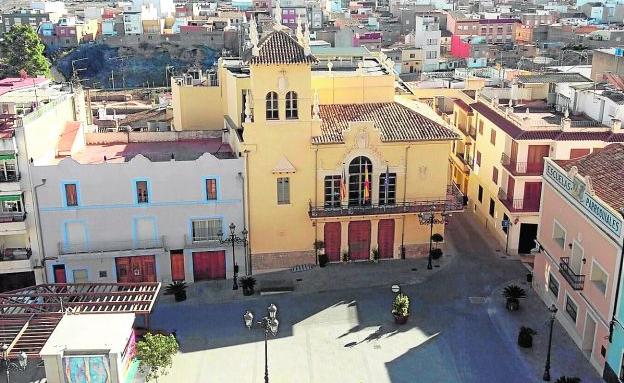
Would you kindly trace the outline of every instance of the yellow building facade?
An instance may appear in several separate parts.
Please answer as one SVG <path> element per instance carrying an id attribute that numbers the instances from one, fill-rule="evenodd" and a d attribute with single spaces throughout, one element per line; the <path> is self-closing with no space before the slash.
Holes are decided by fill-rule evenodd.
<path id="1" fill-rule="evenodd" d="M 426 105 L 395 94 L 395 78 L 387 58 L 369 54 L 358 57 L 332 57 L 326 53 L 321 60 L 313 55 L 309 46 L 309 38 L 298 31 L 296 39 L 278 29 L 259 41 L 252 36 L 253 47 L 248 59 L 221 59 L 218 70 L 221 104 L 228 141 L 233 150 L 245 158 L 245 211 L 249 234 L 249 247 L 253 269 L 275 269 L 316 262 L 314 241 L 323 241 L 325 252 L 331 261 L 370 259 L 376 249 L 382 259 L 427 255 L 430 235 L 429 214 L 442 223 L 441 213 L 462 210 L 462 194 L 450 183 L 448 158 L 453 144 L 459 137 Z M 187 102 L 183 97 L 174 98 L 174 109 Z M 433 232 L 444 234 L 444 224 L 434 224 Z"/>

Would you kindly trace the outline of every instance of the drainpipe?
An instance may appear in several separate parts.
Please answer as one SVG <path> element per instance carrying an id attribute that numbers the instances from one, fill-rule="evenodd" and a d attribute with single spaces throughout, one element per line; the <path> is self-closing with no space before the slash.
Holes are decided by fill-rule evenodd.
<path id="1" fill-rule="evenodd" d="M 412 145 L 408 145 L 405 149 L 405 153 L 404 174 L 404 179 L 403 202 L 405 207 L 406 199 L 407 180 L 408 172 L 407 174 L 408 168 L 408 155 L 409 149 Z M 403 215 L 402 220 L 401 246 L 400 255 L 401 259 L 405 259 L 404 237 L 405 235 L 405 215 Z"/>
<path id="2" fill-rule="evenodd" d="M 249 194 L 249 166 L 248 157 L 249 153 L 248 149 L 243 151 L 245 158 L 245 176 L 243 180 L 244 184 L 244 192 L 243 201 L 247 201 L 243 203 L 244 221 L 248 231 L 247 247 L 247 251 L 249 255 L 249 275 L 253 275 L 253 270 L 251 258 L 251 239 L 252 233 L 249 214 L 250 207 Z"/>
<path id="3" fill-rule="evenodd" d="M 37 228 L 37 239 L 41 256 L 41 262 L 43 270 L 44 283 L 48 283 L 46 264 L 46 258 L 44 249 L 43 234 L 42 235 L 41 221 L 39 216 L 39 212 L 38 197 L 37 192 L 38 188 L 45 185 L 47 180 L 43 177 L 40 184 L 33 186 L 32 191 L 34 210 L 35 223 Z M 29 172 L 29 179 L 30 177 L 30 170 Z"/>
<path id="4" fill-rule="evenodd" d="M 242 171 L 237 173 L 242 182 L 241 189 L 242 199 L 243 221 L 243 230 L 247 230 L 246 227 L 246 214 L 245 191 L 245 176 Z M 244 257 L 245 275 L 249 275 L 249 264 L 248 259 L 247 246 L 244 246 Z M 249 240 L 246 238 L 242 238 L 246 241 Z"/>
<path id="5" fill-rule="evenodd" d="M 317 193 L 318 181 L 318 147 L 314 148 L 315 156 L 315 169 L 314 174 L 315 178 L 314 183 L 314 207 L 316 207 L 318 200 L 317 196 L 318 192 Z M 318 256 L 318 250 L 316 244 L 318 240 L 318 226 L 317 222 L 313 222 L 315 233 L 314 247 L 315 251 L 315 263 L 317 264 L 319 263 Z"/>
<path id="6" fill-rule="evenodd" d="M 618 302 L 620 290 L 622 274 L 624 262 L 624 242 L 623 240 L 622 247 L 620 261 L 618 276 L 615 293 L 613 310 L 612 314 L 612 318 L 609 324 L 609 334 L 608 339 L 609 343 L 612 343 L 612 339 L 614 330 L 615 323 L 619 323 L 621 327 L 623 325 L 618 322 L 616 318 L 616 314 L 618 306 Z M 620 214 L 624 217 L 624 208 L 620 210 Z"/>

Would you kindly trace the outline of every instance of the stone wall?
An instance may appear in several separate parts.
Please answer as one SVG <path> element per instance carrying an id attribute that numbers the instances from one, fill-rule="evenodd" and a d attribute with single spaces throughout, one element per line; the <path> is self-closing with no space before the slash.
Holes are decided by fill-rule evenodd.
<path id="1" fill-rule="evenodd" d="M 217 131 L 183 131 L 149 132 L 121 132 L 99 133 L 86 133 L 85 138 L 86 144 L 99 144 L 122 143 L 147 142 L 168 142 L 185 140 L 208 139 L 212 139 L 221 137 L 221 130 Z"/>
<path id="2" fill-rule="evenodd" d="M 316 264 L 315 254 L 313 250 L 309 251 L 286 252 L 276 253 L 272 253 L 254 254 L 251 256 L 252 268 L 254 272 L 291 268 L 297 265 L 306 264 Z"/>

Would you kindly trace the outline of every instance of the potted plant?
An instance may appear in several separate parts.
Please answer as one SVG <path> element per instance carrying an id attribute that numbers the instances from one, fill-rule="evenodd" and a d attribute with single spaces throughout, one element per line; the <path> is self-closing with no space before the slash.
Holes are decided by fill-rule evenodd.
<path id="1" fill-rule="evenodd" d="M 253 295 L 255 291 L 254 292 L 255 283 L 256 285 L 256 280 L 254 277 L 250 276 L 244 276 L 240 278 L 239 277 L 239 281 L 241 286 L 243 290 L 243 295 L 248 296 Z"/>
<path id="2" fill-rule="evenodd" d="M 324 254 L 324 241 L 318 240 L 317 240 L 313 243 L 313 247 L 317 256 Z"/>
<path id="3" fill-rule="evenodd" d="M 379 248 L 375 248 L 377 247 L 373 248 L 371 252 L 372 260 L 374 263 L 378 263 L 380 258 L 380 253 L 378 249 Z"/>
<path id="4" fill-rule="evenodd" d="M 572 377 L 562 376 L 556 380 L 555 383 L 581 383 L 581 379 L 577 377 Z"/>
<path id="5" fill-rule="evenodd" d="M 516 285 L 510 285 L 505 287 L 503 291 L 503 295 L 506 299 L 506 308 L 510 311 L 516 311 L 520 308 L 519 299 L 526 297 L 526 293 L 524 289 Z"/>
<path id="6" fill-rule="evenodd" d="M 345 262 L 345 263 L 350 261 L 350 256 L 348 251 L 343 251 L 342 254 L 342 261 Z"/>
<path id="7" fill-rule="evenodd" d="M 396 324 L 405 324 L 409 316 L 409 309 L 410 303 L 409 298 L 407 295 L 400 293 L 395 298 L 393 302 L 392 314 L 393 314 Z"/>
<path id="8" fill-rule="evenodd" d="M 173 295 L 176 302 L 186 301 L 187 297 L 186 291 L 187 285 L 184 281 L 175 281 L 167 286 L 165 293 L 167 295 Z"/>
<path id="9" fill-rule="evenodd" d="M 319 266 L 321 267 L 325 267 L 329 261 L 328 255 L 324 253 L 323 254 L 319 254 L 318 258 L 319 262 Z"/>
<path id="10" fill-rule="evenodd" d="M 432 243 L 433 242 L 436 244 L 435 248 L 437 249 L 439 247 L 439 243 L 441 243 L 444 239 L 442 235 L 438 233 L 436 233 L 431 236 Z"/>
<path id="11" fill-rule="evenodd" d="M 533 336 L 537 334 L 537 332 L 531 328 L 529 327 L 522 326 L 520 329 L 517 340 L 517 342 L 520 347 L 527 348 L 531 348 L 533 343 Z"/>
<path id="12" fill-rule="evenodd" d="M 443 254 L 443 253 L 442 249 L 436 248 L 432 249 L 431 250 L 431 258 L 435 260 L 437 260 L 441 258 Z"/>

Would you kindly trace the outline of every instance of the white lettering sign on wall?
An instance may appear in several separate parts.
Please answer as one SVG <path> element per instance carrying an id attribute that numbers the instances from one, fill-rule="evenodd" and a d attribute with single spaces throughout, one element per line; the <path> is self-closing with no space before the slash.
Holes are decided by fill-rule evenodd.
<path id="1" fill-rule="evenodd" d="M 616 240 L 620 239 L 622 235 L 623 220 L 621 216 L 612 212 L 608 206 L 587 193 L 585 184 L 576 177 L 572 178 L 567 174 L 547 161 L 544 173 L 544 178 L 561 191 L 576 200 L 582 208 L 597 225 Z"/>

